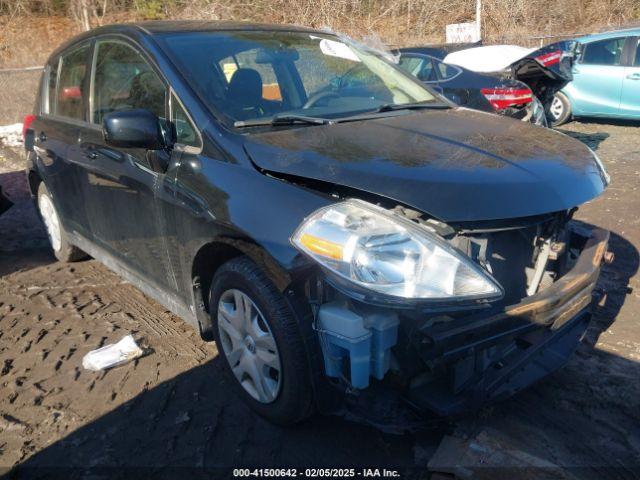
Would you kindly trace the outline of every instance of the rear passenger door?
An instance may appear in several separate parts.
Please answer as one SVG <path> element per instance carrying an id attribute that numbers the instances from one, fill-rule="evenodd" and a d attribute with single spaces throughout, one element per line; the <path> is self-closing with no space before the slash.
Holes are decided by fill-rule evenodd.
<path id="1" fill-rule="evenodd" d="M 128 270 L 141 275 L 148 282 L 165 290 L 174 290 L 176 286 L 172 267 L 169 263 L 165 240 L 166 230 L 163 201 L 159 196 L 166 180 L 166 173 L 154 171 L 147 150 L 116 148 L 106 144 L 102 131 L 102 120 L 107 113 L 131 109 L 146 109 L 157 115 L 161 120 L 166 121 L 168 106 L 168 87 L 145 54 L 134 45 L 123 39 L 105 37 L 96 40 L 93 62 L 89 116 L 90 124 L 81 130 L 78 160 L 83 166 L 82 184 L 93 243 L 115 258 L 123 262 Z"/>
<path id="2" fill-rule="evenodd" d="M 87 234 L 88 227 L 82 191 L 78 182 L 78 166 L 73 160 L 73 149 L 77 146 L 80 130 L 86 123 L 86 108 L 88 104 L 88 73 L 90 69 L 91 42 L 87 42 L 71 47 L 45 67 L 45 84 L 41 93 L 43 98 L 40 114 L 32 124 L 34 132 L 34 147 L 43 176 L 65 228 L 69 232 L 77 231 Z"/>
<path id="3" fill-rule="evenodd" d="M 628 65 L 625 69 L 620 107 L 620 115 L 629 118 L 640 118 L 640 38 L 633 37 L 628 40 L 629 44 Z"/>
<path id="4" fill-rule="evenodd" d="M 623 62 L 623 54 L 625 42 L 625 36 L 588 42 L 583 46 L 579 61 L 573 67 L 573 80 L 569 87 L 571 92 L 573 113 L 577 115 L 616 116 L 619 112 L 625 68 Z"/>

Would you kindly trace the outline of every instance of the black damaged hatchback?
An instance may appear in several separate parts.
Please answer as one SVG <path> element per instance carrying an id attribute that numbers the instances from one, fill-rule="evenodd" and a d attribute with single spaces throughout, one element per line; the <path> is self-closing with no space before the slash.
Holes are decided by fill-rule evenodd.
<path id="1" fill-rule="evenodd" d="M 588 147 L 555 131 L 455 106 L 403 72 L 382 54 L 341 36 L 299 27 L 203 22 L 155 22 L 103 27 L 80 35 L 56 51 L 47 62 L 34 112 L 24 120 L 29 184 L 58 260 L 73 261 L 91 255 L 196 328 L 205 339 L 214 340 L 237 393 L 258 413 L 277 423 L 294 423 L 316 412 L 375 411 L 381 400 L 449 416 L 509 396 L 562 366 L 578 344 L 590 320 L 601 263 L 607 259 L 608 232 L 571 220 L 577 206 L 598 196 L 610 182 L 602 163 Z"/>

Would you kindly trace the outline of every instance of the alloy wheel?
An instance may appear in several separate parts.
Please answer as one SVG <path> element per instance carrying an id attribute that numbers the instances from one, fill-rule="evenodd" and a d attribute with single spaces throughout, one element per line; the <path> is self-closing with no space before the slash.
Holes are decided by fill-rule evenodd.
<path id="1" fill-rule="evenodd" d="M 248 393 L 256 400 L 266 404 L 275 401 L 280 390 L 282 381 L 281 362 L 276 343 L 270 328 L 264 317 L 250 297 L 242 291 L 235 289 L 230 289 L 223 292 L 218 303 L 218 329 L 223 352 L 236 378 L 244 389 Z"/>
<path id="2" fill-rule="evenodd" d="M 564 112 L 564 105 L 560 98 L 556 97 L 555 95 L 550 106 L 549 110 L 554 120 L 561 118 Z"/>

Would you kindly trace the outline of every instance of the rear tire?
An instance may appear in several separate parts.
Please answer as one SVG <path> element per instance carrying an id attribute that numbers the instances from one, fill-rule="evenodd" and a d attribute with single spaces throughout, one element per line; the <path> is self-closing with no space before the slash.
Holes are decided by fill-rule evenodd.
<path id="1" fill-rule="evenodd" d="M 37 197 L 37 205 L 40 216 L 45 226 L 49 240 L 54 255 L 60 262 L 74 262 L 83 259 L 87 257 L 86 253 L 70 243 L 68 236 L 60 220 L 51 195 L 43 182 L 41 182 L 38 188 Z"/>
<path id="2" fill-rule="evenodd" d="M 236 257 L 219 268 L 212 281 L 209 299 L 209 309 L 213 324 L 213 334 L 228 377 L 236 392 L 251 409 L 272 422 L 284 425 L 300 422 L 313 413 L 313 394 L 306 351 L 295 317 L 283 296 L 259 267 L 247 257 Z"/>
<path id="3" fill-rule="evenodd" d="M 570 120 L 572 115 L 570 102 L 567 96 L 561 92 L 557 92 L 554 96 L 547 112 L 549 123 L 553 126 L 558 126 L 563 124 Z"/>

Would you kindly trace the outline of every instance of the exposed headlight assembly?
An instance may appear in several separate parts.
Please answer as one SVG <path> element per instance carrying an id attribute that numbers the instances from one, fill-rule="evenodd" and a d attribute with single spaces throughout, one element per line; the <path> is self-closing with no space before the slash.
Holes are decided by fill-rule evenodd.
<path id="1" fill-rule="evenodd" d="M 488 273 L 435 234 L 403 217 L 371 204 L 357 200 L 348 200 L 318 210 L 305 220 L 292 237 L 292 242 L 297 248 L 340 277 L 360 287 L 382 294 L 403 299 L 442 301 L 472 299 L 494 299 L 503 296 L 503 289 Z"/>

